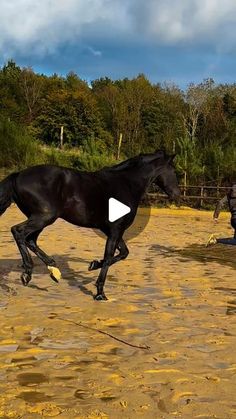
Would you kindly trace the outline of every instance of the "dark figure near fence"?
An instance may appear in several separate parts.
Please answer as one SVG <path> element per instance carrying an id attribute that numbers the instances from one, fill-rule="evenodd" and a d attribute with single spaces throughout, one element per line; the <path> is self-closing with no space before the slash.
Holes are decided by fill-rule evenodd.
<path id="1" fill-rule="evenodd" d="M 228 205 L 229 210 L 231 213 L 231 226 L 233 227 L 234 231 L 234 237 L 232 238 L 217 238 L 213 235 L 211 235 L 208 241 L 207 245 L 212 245 L 218 243 L 226 244 L 231 245 L 236 245 L 236 184 L 234 184 L 231 188 L 228 194 L 223 197 L 217 204 L 213 215 L 213 219 L 216 220 L 218 219 L 221 210 L 227 203 Z"/>
<path id="2" fill-rule="evenodd" d="M 180 197 L 180 192 L 173 163 L 174 156 L 168 156 L 162 150 L 151 154 L 142 154 L 112 167 L 105 168 L 95 172 L 84 172 L 62 167 L 47 165 L 35 166 L 9 176 L 0 183 L 0 214 L 1 216 L 13 201 L 27 217 L 26 221 L 12 227 L 11 230 L 22 257 L 23 263 L 23 272 L 20 278 L 25 286 L 31 279 L 33 264 L 28 248 L 34 253 L 48 266 L 52 279 L 57 281 L 61 275 L 54 260 L 43 252 L 37 245 L 38 237 L 45 227 L 55 222 L 58 217 L 78 226 L 99 229 L 107 236 L 104 256 L 103 260 L 90 262 L 89 270 L 101 269 L 96 283 L 97 291 L 95 299 L 100 300 L 106 299 L 103 289 L 109 266 L 127 257 L 129 252 L 127 247 L 122 237 L 126 229 L 133 223 L 139 203 L 145 191 L 151 182 L 155 182 L 172 200 Z M 113 222 L 108 220 L 108 203 L 110 196 L 130 207 L 131 212 Z M 118 254 L 114 255 L 117 249 Z"/>

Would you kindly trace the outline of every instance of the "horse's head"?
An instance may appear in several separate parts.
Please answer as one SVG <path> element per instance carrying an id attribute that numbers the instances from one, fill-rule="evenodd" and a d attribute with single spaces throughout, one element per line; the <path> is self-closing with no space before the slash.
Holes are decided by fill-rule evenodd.
<path id="1" fill-rule="evenodd" d="M 180 197 L 181 193 L 178 183 L 175 168 L 173 162 L 175 155 L 168 156 L 163 152 L 158 152 L 160 156 L 157 160 L 155 165 L 156 167 L 156 173 L 157 175 L 154 180 L 154 183 L 158 186 L 168 195 L 171 200 L 178 201 Z"/>

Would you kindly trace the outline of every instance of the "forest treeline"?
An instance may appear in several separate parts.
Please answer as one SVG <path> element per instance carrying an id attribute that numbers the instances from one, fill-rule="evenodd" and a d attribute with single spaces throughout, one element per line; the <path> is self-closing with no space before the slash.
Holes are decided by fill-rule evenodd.
<path id="1" fill-rule="evenodd" d="M 166 84 L 153 84 L 142 74 L 132 79 L 112 80 L 106 77 L 92 81 L 90 85 L 73 72 L 64 77 L 55 74 L 50 76 L 35 73 L 31 68 L 20 68 L 14 61 L 9 61 L 0 70 L 0 168 L 20 168 L 42 162 L 64 164 L 72 167 L 88 169 L 96 169 L 120 159 L 128 158 L 141 152 L 151 152 L 157 149 L 164 149 L 170 153 L 177 153 L 176 166 L 182 183 L 193 184 L 214 184 L 223 185 L 236 180 L 236 84 L 215 84 L 212 79 L 208 79 L 199 84 L 190 84 L 184 92 L 178 86 Z"/>

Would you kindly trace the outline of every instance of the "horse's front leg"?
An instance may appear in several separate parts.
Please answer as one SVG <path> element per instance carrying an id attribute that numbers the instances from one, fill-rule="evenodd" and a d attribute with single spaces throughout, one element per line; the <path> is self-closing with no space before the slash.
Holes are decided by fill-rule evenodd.
<path id="1" fill-rule="evenodd" d="M 112 261 L 118 241 L 118 240 L 117 236 L 112 236 L 107 238 L 106 245 L 104 255 L 104 257 L 101 270 L 98 277 L 97 282 L 96 280 L 97 293 L 95 297 L 94 296 L 95 300 L 107 300 L 107 298 L 104 292 L 104 286 L 107 274 L 109 267 L 112 263 Z"/>

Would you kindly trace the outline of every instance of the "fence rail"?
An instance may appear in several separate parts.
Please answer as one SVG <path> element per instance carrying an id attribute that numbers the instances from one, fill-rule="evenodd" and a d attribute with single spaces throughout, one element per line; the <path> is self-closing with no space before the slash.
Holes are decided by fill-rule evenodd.
<path id="1" fill-rule="evenodd" d="M 224 196 L 225 196 L 230 189 L 230 187 L 217 186 L 203 185 L 198 186 L 194 185 L 187 185 L 189 186 L 180 185 L 181 192 L 181 196 L 186 202 L 190 201 L 191 204 L 195 204 L 195 206 L 200 207 L 204 206 L 204 202 L 208 202 L 212 204 L 215 203 Z M 166 198 L 166 196 L 159 190 L 155 192 L 148 192 L 146 196 L 152 200 L 155 200 L 155 198 Z"/>

